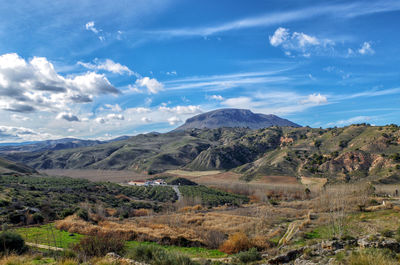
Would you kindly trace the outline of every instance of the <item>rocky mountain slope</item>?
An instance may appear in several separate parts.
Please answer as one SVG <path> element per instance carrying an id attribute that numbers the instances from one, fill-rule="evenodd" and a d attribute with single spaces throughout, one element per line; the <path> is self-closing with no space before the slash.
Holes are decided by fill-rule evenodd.
<path id="1" fill-rule="evenodd" d="M 174 130 L 179 131 L 189 129 L 202 129 L 206 128 L 211 129 L 226 127 L 237 127 L 255 129 L 265 128 L 274 126 L 287 127 L 300 127 L 300 125 L 294 123 L 288 120 L 279 117 L 274 115 L 256 114 L 249 110 L 243 109 L 220 109 L 200 114 L 188 119 L 184 124 L 176 129 Z"/>
<path id="2" fill-rule="evenodd" d="M 360 179 L 375 180 L 388 183 L 400 181 L 400 130 L 396 125 L 382 126 L 370 126 L 366 124 L 362 124 L 338 128 L 323 129 L 304 127 L 300 128 L 284 127 L 273 127 L 255 130 L 243 128 L 193 129 L 162 134 L 154 133 L 135 136 L 125 140 L 90 147 L 52 151 L 10 154 L 6 158 L 21 162 L 37 169 L 59 168 L 78 169 L 86 168 L 99 169 L 128 169 L 140 172 L 159 173 L 169 169 L 182 168 L 188 170 L 231 170 L 243 174 L 243 178 L 250 180 L 259 176 L 272 175 L 327 177 L 332 180 L 349 181 Z"/>

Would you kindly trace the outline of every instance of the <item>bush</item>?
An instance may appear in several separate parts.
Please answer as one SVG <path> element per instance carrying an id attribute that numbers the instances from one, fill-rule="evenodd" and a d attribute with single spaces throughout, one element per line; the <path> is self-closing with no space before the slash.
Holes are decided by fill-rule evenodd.
<path id="1" fill-rule="evenodd" d="M 228 254 L 232 254 L 237 253 L 241 251 L 246 251 L 252 247 L 251 243 L 247 235 L 241 232 L 239 232 L 229 236 L 228 240 L 226 240 L 221 246 L 219 250 Z"/>
<path id="2" fill-rule="evenodd" d="M 32 217 L 34 222 L 34 223 L 39 224 L 44 222 L 44 217 L 39 213 L 35 213 L 35 215 L 34 213 Z"/>
<path id="3" fill-rule="evenodd" d="M 5 231 L 1 233 L 0 234 L 0 253 L 6 253 L 15 252 L 19 254 L 22 253 L 28 249 L 25 245 L 24 239 L 18 234 L 14 232 L 9 231 Z"/>
<path id="4" fill-rule="evenodd" d="M 133 259 L 137 261 L 148 263 L 154 265 L 199 265 L 188 257 L 171 253 L 160 247 L 152 245 L 139 245 L 131 250 L 128 254 L 129 258 Z"/>
<path id="5" fill-rule="evenodd" d="M 83 209 L 79 209 L 76 214 L 77 214 L 78 217 L 86 221 L 90 220 L 89 219 L 89 215 L 87 210 Z"/>
<path id="6" fill-rule="evenodd" d="M 79 256 L 84 257 L 99 257 L 104 255 L 110 252 L 120 253 L 123 249 L 125 244 L 125 239 L 115 234 L 107 233 L 99 233 L 94 236 L 87 236 L 81 239 L 79 243 L 78 243 L 73 246 L 73 250 L 77 252 Z"/>
<path id="7" fill-rule="evenodd" d="M 251 248 L 251 249 L 247 251 L 241 252 L 238 253 L 235 258 L 241 262 L 244 263 L 246 263 L 260 260 L 262 259 L 261 255 L 257 250 L 256 248 Z"/>

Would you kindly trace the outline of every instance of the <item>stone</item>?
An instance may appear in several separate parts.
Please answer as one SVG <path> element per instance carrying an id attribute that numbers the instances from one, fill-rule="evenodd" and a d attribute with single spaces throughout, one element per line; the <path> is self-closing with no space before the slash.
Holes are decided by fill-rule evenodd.
<path id="1" fill-rule="evenodd" d="M 284 254 L 279 255 L 273 258 L 268 261 L 269 264 L 282 264 L 290 262 L 294 260 L 303 253 L 304 249 L 302 248 L 298 249 L 297 249 L 289 251 Z"/>

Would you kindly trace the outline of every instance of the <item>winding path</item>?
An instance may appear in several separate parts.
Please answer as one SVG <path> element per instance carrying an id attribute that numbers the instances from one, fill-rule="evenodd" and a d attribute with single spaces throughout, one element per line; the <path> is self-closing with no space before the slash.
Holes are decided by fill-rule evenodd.
<path id="1" fill-rule="evenodd" d="M 176 193 L 178 197 L 178 198 L 177 202 L 181 201 L 183 197 L 179 189 L 179 186 L 175 185 L 172 186 L 172 187 Z"/>

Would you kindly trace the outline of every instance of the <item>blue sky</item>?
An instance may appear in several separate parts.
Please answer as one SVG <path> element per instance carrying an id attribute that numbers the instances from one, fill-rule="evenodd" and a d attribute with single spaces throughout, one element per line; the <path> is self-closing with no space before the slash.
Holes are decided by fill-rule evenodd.
<path id="1" fill-rule="evenodd" d="M 318 127 L 344 126 L 353 123 L 365 122 L 378 125 L 400 123 L 400 47 L 399 43 L 400 1 L 260 1 L 229 0 L 211 1 L 180 0 L 88 1 L 16 1 L 0 1 L 0 142 L 14 142 L 69 137 L 104 139 L 153 131 L 165 132 L 183 123 L 185 119 L 199 113 L 225 107 L 246 108 L 259 113 L 273 113 L 303 125 Z"/>

